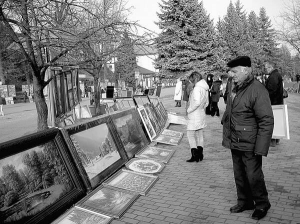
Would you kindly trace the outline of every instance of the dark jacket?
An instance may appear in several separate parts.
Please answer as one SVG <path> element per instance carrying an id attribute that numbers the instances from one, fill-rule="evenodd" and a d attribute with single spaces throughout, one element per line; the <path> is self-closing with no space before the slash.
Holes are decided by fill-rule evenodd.
<path id="1" fill-rule="evenodd" d="M 281 74 L 279 73 L 277 69 L 274 69 L 270 74 L 265 83 L 265 86 L 269 93 L 269 96 L 271 101 L 271 105 L 281 105 L 284 103 L 283 100 L 283 83 Z"/>
<path id="2" fill-rule="evenodd" d="M 220 87 L 222 83 L 222 81 L 218 80 L 217 80 L 213 82 L 211 89 L 211 101 L 214 102 L 219 102 L 220 96 Z"/>
<path id="3" fill-rule="evenodd" d="M 183 101 L 188 101 L 189 97 L 187 93 L 187 89 L 189 84 L 189 80 L 185 79 L 187 80 L 184 80 L 183 85 L 183 99 L 182 97 Z"/>
<path id="4" fill-rule="evenodd" d="M 223 129 L 223 138 L 222 145 L 227 148 L 243 151 L 254 151 L 257 155 L 267 156 L 274 125 L 274 119 L 270 101 L 267 90 L 265 88 L 260 82 L 253 78 L 237 91 L 234 101 L 231 96 L 232 92 L 232 80 L 228 81 L 227 105 L 222 119 Z"/>

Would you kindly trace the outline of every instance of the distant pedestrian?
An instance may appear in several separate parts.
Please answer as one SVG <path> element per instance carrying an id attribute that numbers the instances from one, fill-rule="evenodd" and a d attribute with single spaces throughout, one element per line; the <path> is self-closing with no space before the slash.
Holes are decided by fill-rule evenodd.
<path id="1" fill-rule="evenodd" d="M 180 78 L 178 78 L 177 81 L 175 89 L 174 99 L 176 103 L 175 107 L 181 107 L 182 93 L 182 80 L 181 82 Z"/>
<path id="2" fill-rule="evenodd" d="M 206 120 L 205 109 L 208 104 L 208 93 L 209 87 L 206 82 L 198 72 L 193 72 L 190 76 L 191 81 L 195 85 L 189 97 L 188 107 L 187 112 L 188 121 L 187 126 L 187 136 L 191 150 L 192 157 L 186 162 L 192 162 L 196 161 L 197 162 L 202 161 L 204 157 L 203 154 L 204 139 L 203 134 L 203 130 L 206 126 Z"/>
<path id="3" fill-rule="evenodd" d="M 273 62 L 269 61 L 268 61 L 264 63 L 264 64 L 267 74 L 267 78 L 265 82 L 265 86 L 269 93 L 269 96 L 271 101 L 271 105 L 280 105 L 284 104 L 283 95 L 283 82 L 282 77 L 278 70 L 274 68 L 275 64 Z M 275 148 L 276 144 L 279 144 L 280 139 L 271 139 L 271 143 L 270 146 Z"/>
<path id="4" fill-rule="evenodd" d="M 192 81 L 190 77 L 192 76 L 189 76 L 185 81 L 185 87 L 183 95 L 183 101 L 186 101 L 186 112 L 188 107 L 189 97 L 192 90 L 193 90 L 194 84 Z M 187 111 L 186 113 L 187 116 Z"/>
<path id="5" fill-rule="evenodd" d="M 220 98 L 221 90 L 222 81 L 218 78 L 220 77 L 215 76 L 214 79 L 214 81 L 210 89 L 211 97 L 211 116 L 217 115 L 215 116 L 220 116 L 220 114 L 218 104 Z"/>
<path id="6" fill-rule="evenodd" d="M 268 194 L 265 183 L 262 168 L 262 156 L 267 156 L 268 152 L 274 124 L 273 114 L 269 97 L 266 88 L 258 81 L 253 77 L 250 58 L 246 56 L 239 56 L 226 64 L 230 69 L 229 73 L 231 77 L 228 81 L 227 88 L 227 105 L 221 122 L 223 125 L 223 138 L 222 145 L 227 148 L 231 149 L 234 175 L 237 193 L 237 204 L 229 209 L 231 213 L 239 213 L 248 210 L 255 210 L 252 214 L 253 219 L 258 220 L 264 217 L 267 213 L 271 206 L 268 198 Z"/>
<path id="7" fill-rule="evenodd" d="M 206 80 L 207 83 L 209 87 L 209 90 L 212 86 L 213 82 L 213 76 L 212 74 L 208 74 Z M 209 115 L 211 114 L 211 94 L 209 91 L 209 103 L 207 107 L 206 108 L 206 114 Z"/>

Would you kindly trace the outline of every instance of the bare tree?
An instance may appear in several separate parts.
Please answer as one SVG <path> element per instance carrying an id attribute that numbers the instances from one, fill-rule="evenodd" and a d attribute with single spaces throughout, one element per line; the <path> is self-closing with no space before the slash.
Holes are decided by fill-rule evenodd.
<path id="1" fill-rule="evenodd" d="M 281 18 L 282 20 L 279 25 L 280 29 L 278 31 L 278 35 L 281 40 L 286 42 L 292 46 L 299 54 L 300 52 L 300 1 L 296 0 L 291 0 L 286 4 L 285 9 L 283 13 L 281 13 Z"/>

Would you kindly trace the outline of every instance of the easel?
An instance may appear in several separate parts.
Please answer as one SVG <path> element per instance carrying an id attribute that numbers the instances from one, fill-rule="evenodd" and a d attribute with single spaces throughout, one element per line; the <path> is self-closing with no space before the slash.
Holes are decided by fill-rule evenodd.
<path id="1" fill-rule="evenodd" d="M 3 107 L 2 103 L 0 106 L 0 116 L 4 116 Z"/>

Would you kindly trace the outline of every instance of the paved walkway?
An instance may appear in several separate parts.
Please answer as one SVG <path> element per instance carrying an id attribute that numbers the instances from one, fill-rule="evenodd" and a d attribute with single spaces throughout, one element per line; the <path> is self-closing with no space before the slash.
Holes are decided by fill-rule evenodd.
<path id="1" fill-rule="evenodd" d="M 127 211 L 119 220 L 114 220 L 112 224 L 122 224 L 126 223 L 135 224 L 150 223 L 159 224 L 176 223 L 180 224 L 197 223 L 222 223 L 235 224 L 254 223 L 269 224 L 277 223 L 300 224 L 300 140 L 299 136 L 300 128 L 300 121 L 298 116 L 300 111 L 299 95 L 291 94 L 287 100 L 289 111 L 289 119 L 291 140 L 282 140 L 280 145 L 270 149 L 268 157 L 263 159 L 263 168 L 270 199 L 272 206 L 266 217 L 259 221 L 252 220 L 250 217 L 252 212 L 248 211 L 237 214 L 230 214 L 229 208 L 236 203 L 236 191 L 233 176 L 232 165 L 230 151 L 221 146 L 222 132 L 222 127 L 220 123 L 220 118 L 216 117 L 207 116 L 207 120 L 208 126 L 205 130 L 204 135 L 205 140 L 204 153 L 204 161 L 197 163 L 188 163 L 184 161 L 190 157 L 190 152 L 187 138 L 185 134 L 179 146 L 172 146 L 161 144 L 157 145 L 160 147 L 174 149 L 176 151 L 164 170 L 158 175 L 159 179 L 146 196 L 141 196 Z M 161 99 L 168 111 L 175 112 L 180 115 L 184 115 L 184 106 L 180 108 L 174 106 L 173 96 L 168 96 Z M 185 132 L 187 126 L 181 125 L 171 125 L 169 129 Z M 221 98 L 220 107 L 224 109 L 224 105 Z"/>

